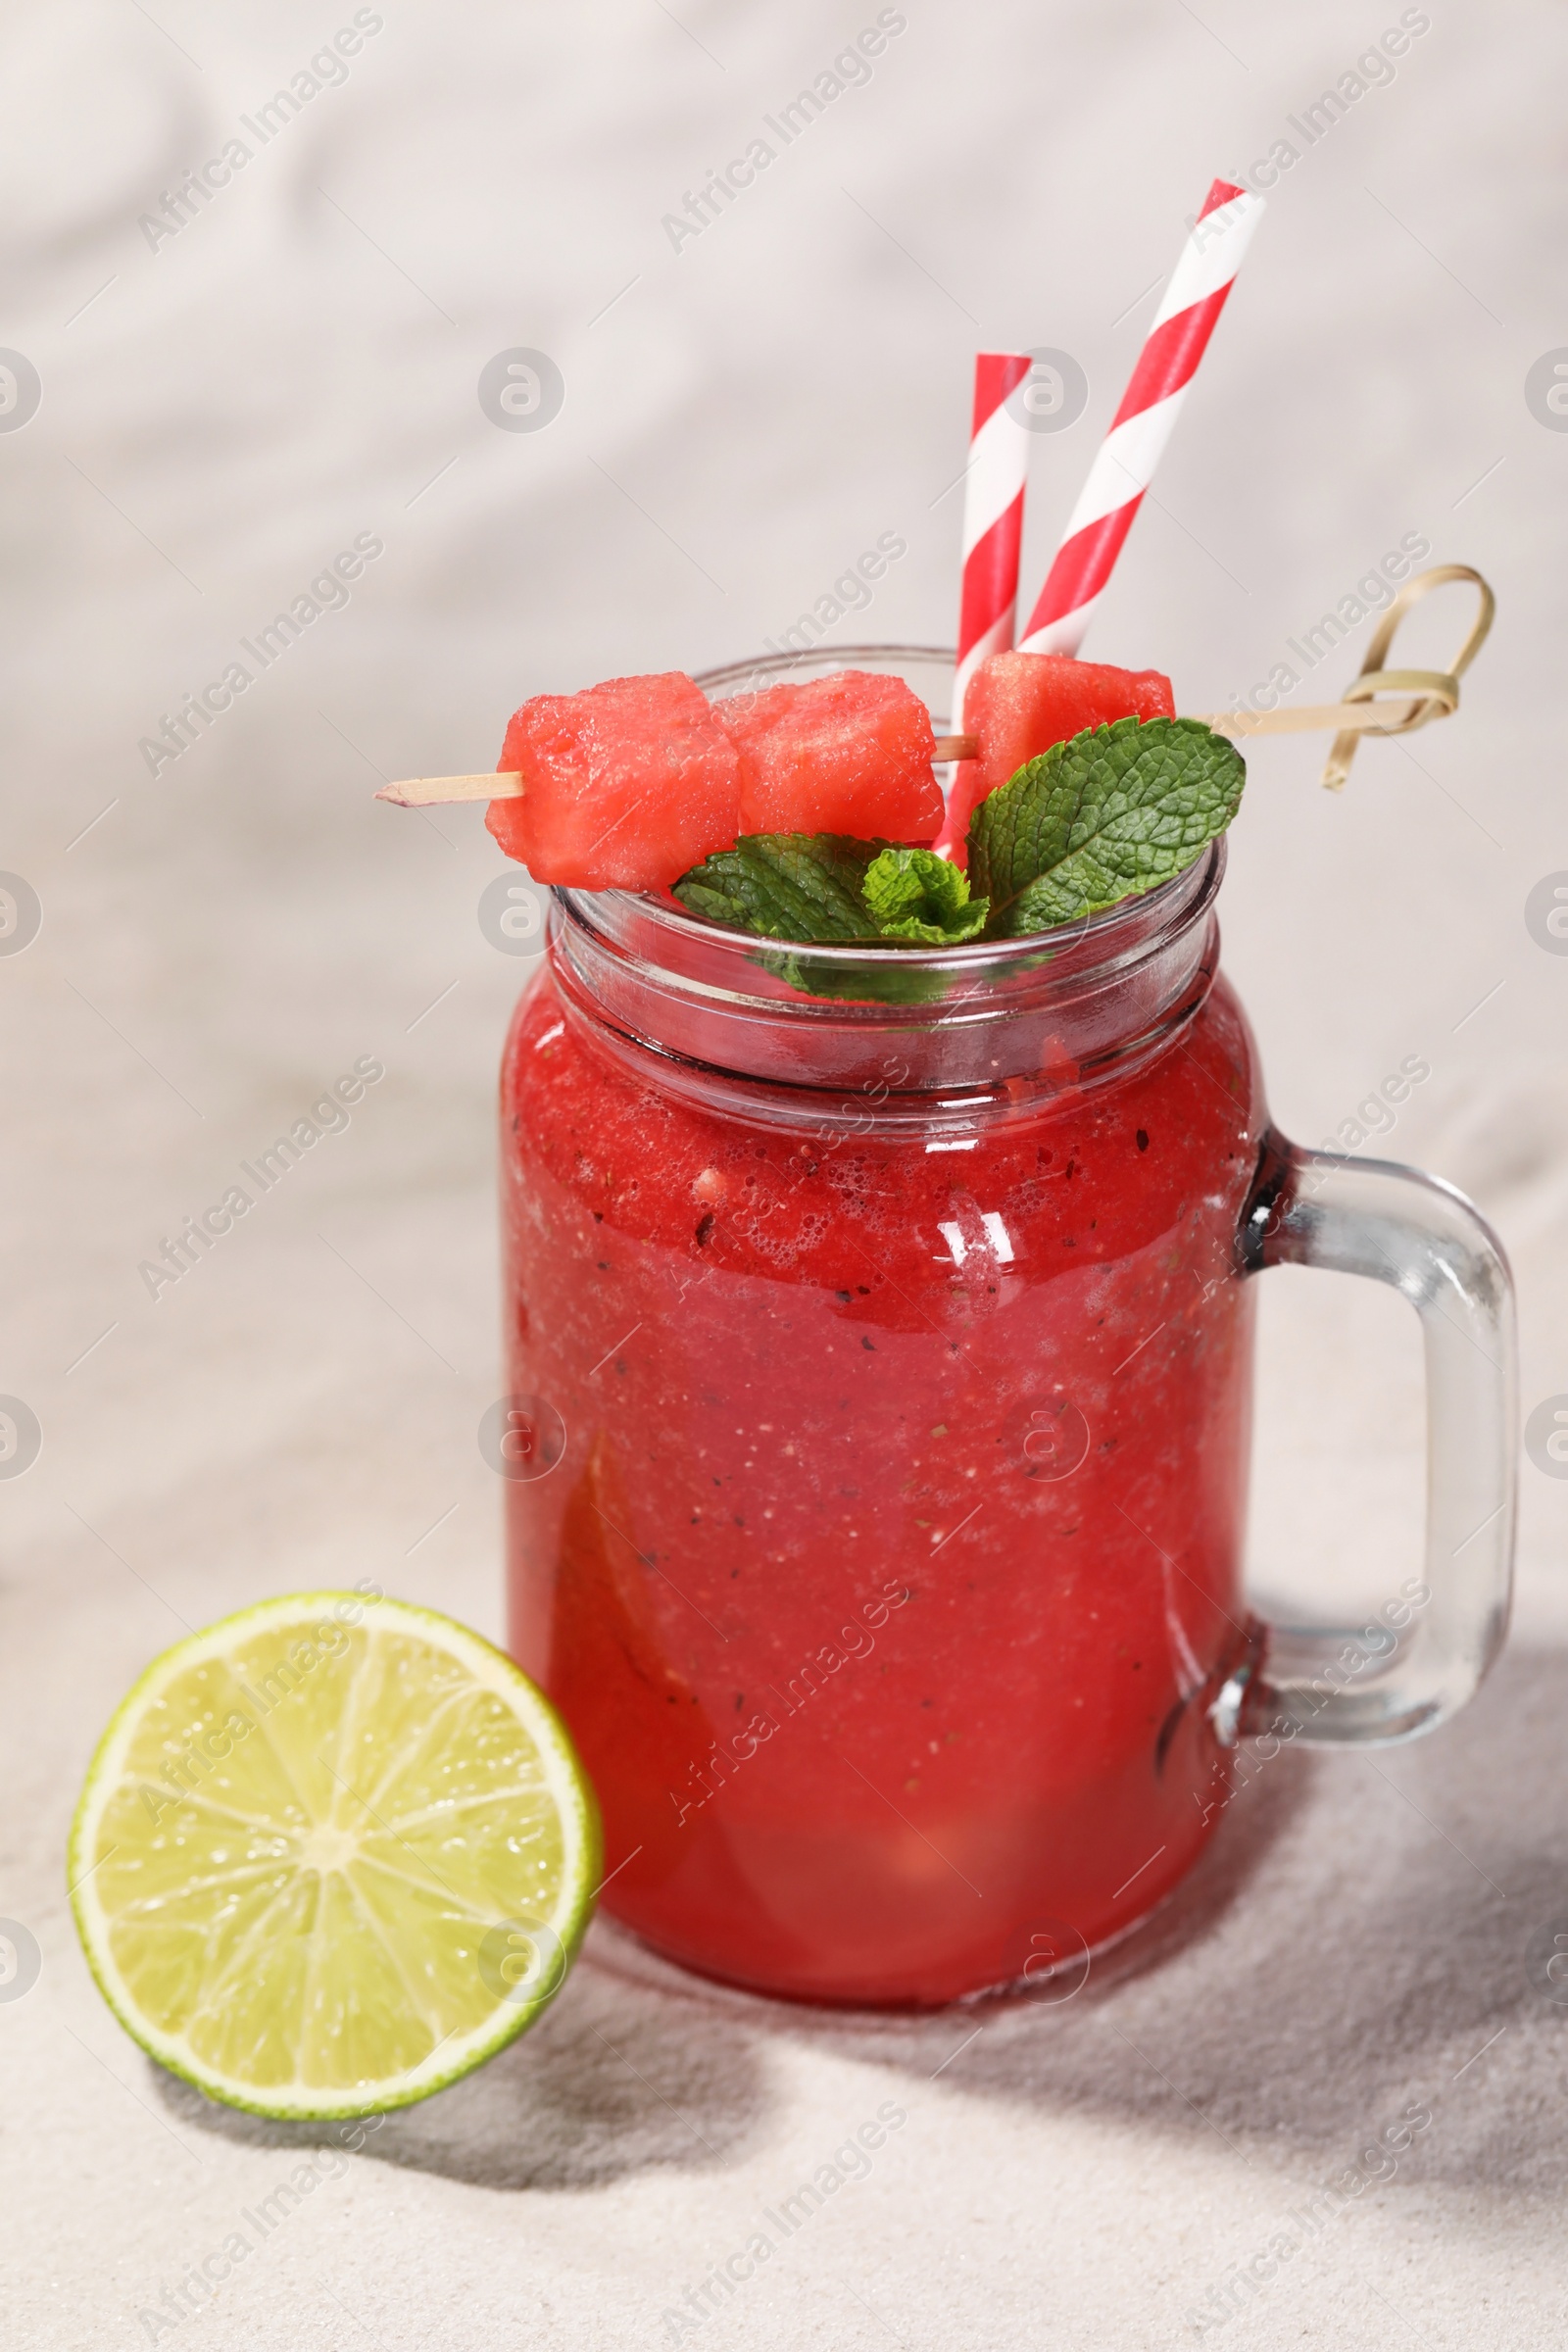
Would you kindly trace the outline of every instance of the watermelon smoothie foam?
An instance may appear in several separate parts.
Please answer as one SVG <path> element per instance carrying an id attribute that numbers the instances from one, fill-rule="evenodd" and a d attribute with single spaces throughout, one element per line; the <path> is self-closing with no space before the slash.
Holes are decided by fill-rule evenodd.
<path id="1" fill-rule="evenodd" d="M 503 1060 L 502 1122 L 510 1428 L 511 1647 L 560 1707 L 597 1788 L 607 1831 L 605 1909 L 672 1959 L 759 1990 L 820 2001 L 925 2006 L 1034 1976 L 1124 1933 L 1190 1870 L 1222 1813 L 1239 1729 L 1329 1740 L 1404 1738 L 1461 1704 L 1499 1641 L 1506 1577 L 1506 1396 L 1488 1373 L 1507 1352 L 1505 1274 L 1475 1212 L 1407 1171 L 1352 1169 L 1296 1151 L 1269 1130 L 1254 1045 L 1218 963 L 1214 905 L 1226 855 L 1217 838 L 1169 881 L 1075 925 L 942 948 L 765 943 L 693 919 L 666 895 L 558 890 L 548 958 L 518 1007 Z M 1419 1613 L 1329 1680 L 1276 1677 L 1242 1594 L 1255 1269 L 1285 1257 L 1396 1279 L 1427 1316 L 1435 1440 L 1431 1577 Z"/>

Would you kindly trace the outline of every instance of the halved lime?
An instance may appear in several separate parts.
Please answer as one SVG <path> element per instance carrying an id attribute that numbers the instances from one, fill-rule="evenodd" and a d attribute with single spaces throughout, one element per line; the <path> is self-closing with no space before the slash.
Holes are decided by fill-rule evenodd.
<path id="1" fill-rule="evenodd" d="M 536 1688 L 496 1648 L 446 1617 L 388 1598 L 329 1591 L 265 1601 L 178 1643 L 153 1662 L 114 1717 L 88 1772 L 71 1841 L 72 1901 L 88 1963 L 119 2020 L 153 2057 L 216 2099 L 275 2118 L 332 2118 L 409 2105 L 465 2075 L 521 2033 L 558 1989 L 586 1926 L 602 1864 L 597 1805 L 562 1722 Z"/>

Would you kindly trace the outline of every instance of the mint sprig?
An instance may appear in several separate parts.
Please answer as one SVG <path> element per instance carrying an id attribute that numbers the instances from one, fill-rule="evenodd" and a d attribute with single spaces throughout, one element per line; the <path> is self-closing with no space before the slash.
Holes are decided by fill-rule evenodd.
<path id="1" fill-rule="evenodd" d="M 1029 761 L 976 808 L 967 834 L 971 887 L 992 902 L 986 936 L 1018 938 L 1073 922 L 1169 881 L 1188 867 L 1235 815 L 1246 778 L 1245 762 L 1231 742 L 1196 719 L 1127 717 L 1060 742 Z"/>
<path id="2" fill-rule="evenodd" d="M 1245 785 L 1246 764 L 1232 743 L 1198 720 L 1127 717 L 1081 733 L 1028 761 L 976 808 L 969 824 L 967 874 L 927 850 L 832 834 L 744 835 L 731 850 L 711 856 L 672 885 L 675 897 L 693 913 L 726 927 L 796 945 L 856 944 L 893 949 L 956 945 L 975 939 L 1020 939 L 1051 932 L 1155 888 L 1183 872 L 1233 819 Z M 808 982 L 787 958 L 790 982 L 822 993 L 890 994 L 846 966 L 843 987 L 828 988 L 826 966 Z"/>
<path id="3" fill-rule="evenodd" d="M 930 851 L 837 835 L 760 834 L 740 837 L 732 850 L 712 855 L 673 885 L 674 894 L 691 911 L 727 927 L 798 944 L 857 943 L 873 946 L 942 946 L 978 937 L 987 921 L 987 903 L 971 901 L 968 877 Z"/>

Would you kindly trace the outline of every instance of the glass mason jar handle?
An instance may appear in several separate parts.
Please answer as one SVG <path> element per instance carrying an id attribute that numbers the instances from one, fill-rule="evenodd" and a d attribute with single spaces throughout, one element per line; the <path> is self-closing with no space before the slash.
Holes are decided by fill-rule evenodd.
<path id="1" fill-rule="evenodd" d="M 1468 1701 L 1498 1651 L 1506 1631 L 1511 1578 L 1517 1446 L 1516 1363 L 1512 1284 L 1501 1246 L 1471 1203 L 1443 1182 L 1402 1166 L 1300 1150 L 1270 1130 L 1237 1240 L 1244 1274 L 1287 1262 L 1357 1274 L 1390 1284 L 1413 1303 L 1422 1321 L 1427 1388 L 1427 1526 L 1423 1576 L 1362 1632 L 1275 1637 L 1230 1678 L 1211 1712 L 1222 1742 L 1254 1733 L 1330 1744 L 1391 1742 L 1433 1729 Z"/>

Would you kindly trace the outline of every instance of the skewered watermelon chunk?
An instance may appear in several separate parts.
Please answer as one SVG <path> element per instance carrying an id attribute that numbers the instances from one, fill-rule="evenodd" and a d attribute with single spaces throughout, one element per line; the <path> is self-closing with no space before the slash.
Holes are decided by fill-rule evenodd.
<path id="1" fill-rule="evenodd" d="M 652 890 L 669 884 L 709 855 L 732 847 L 739 829 L 739 762 L 735 747 L 704 694 L 684 672 L 615 678 L 573 695 L 536 697 L 520 706 L 509 723 L 498 768 L 522 773 L 523 797 L 490 802 L 486 825 L 504 852 L 526 865 L 538 882 L 587 889 Z"/>
<path id="2" fill-rule="evenodd" d="M 740 833 L 828 832 L 905 844 L 929 844 L 942 821 L 943 798 L 932 768 L 934 739 L 928 710 L 905 681 L 896 677 L 847 670 L 799 685 L 782 684 L 726 701 L 715 709 L 740 757 Z"/>
<path id="3" fill-rule="evenodd" d="M 975 673 L 965 695 L 964 726 L 980 740 L 979 758 L 958 764 L 940 844 L 963 863 L 968 821 L 974 808 L 994 790 L 1008 781 L 1026 760 L 1080 732 L 1125 717 L 1175 716 L 1170 680 L 1154 670 L 1134 671 L 1058 656 L 1006 652 L 990 657 Z"/>

